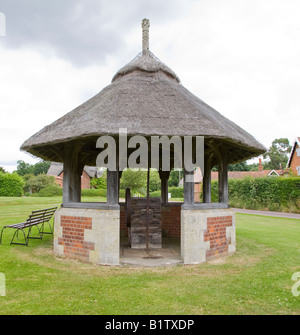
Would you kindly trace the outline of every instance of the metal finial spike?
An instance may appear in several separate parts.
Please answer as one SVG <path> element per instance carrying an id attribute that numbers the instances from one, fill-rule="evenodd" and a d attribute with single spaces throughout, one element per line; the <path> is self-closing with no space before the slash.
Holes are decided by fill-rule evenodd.
<path id="1" fill-rule="evenodd" d="M 143 55 L 148 55 L 149 53 L 149 31 L 150 23 L 149 19 L 143 19 L 142 24 L 143 40 L 142 39 L 143 45 Z"/>

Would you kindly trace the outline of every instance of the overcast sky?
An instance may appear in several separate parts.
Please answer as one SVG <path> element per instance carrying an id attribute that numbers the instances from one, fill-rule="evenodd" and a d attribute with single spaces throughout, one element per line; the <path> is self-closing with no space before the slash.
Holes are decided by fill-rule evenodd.
<path id="1" fill-rule="evenodd" d="M 150 50 L 179 76 L 184 87 L 250 133 L 268 148 L 275 138 L 287 137 L 292 144 L 296 136 L 300 136 L 299 122 L 300 104 L 300 0 L 127 0 L 0 0 L 0 35 L 3 30 L 3 19 L 5 15 L 5 36 L 0 36 L 0 165 L 8 171 L 16 169 L 17 159 L 33 164 L 38 160 L 19 150 L 22 143 L 33 134 L 73 109 L 109 85 L 114 74 L 138 54 L 142 47 L 142 36 L 141 23 L 143 18 L 150 19 Z"/>

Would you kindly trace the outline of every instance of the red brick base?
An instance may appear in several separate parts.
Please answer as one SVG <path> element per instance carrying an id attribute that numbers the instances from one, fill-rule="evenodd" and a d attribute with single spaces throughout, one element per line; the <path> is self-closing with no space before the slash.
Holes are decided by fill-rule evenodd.
<path id="1" fill-rule="evenodd" d="M 92 229 L 92 218 L 85 217 L 65 216 L 61 216 L 62 237 L 58 238 L 58 244 L 64 246 L 64 255 L 68 257 L 74 258 L 85 261 L 88 261 L 89 257 L 89 251 L 94 249 L 94 243 L 84 241 L 84 229 Z"/>
<path id="2" fill-rule="evenodd" d="M 224 216 L 220 217 L 207 217 L 207 230 L 204 234 L 204 242 L 210 241 L 210 249 L 206 251 L 206 256 L 207 260 L 220 256 L 228 254 L 228 246 L 231 242 L 231 239 L 226 237 L 226 227 L 232 226 L 233 222 L 232 221 L 232 216 Z"/>
<path id="3" fill-rule="evenodd" d="M 165 234 L 169 237 L 180 238 L 181 230 L 181 206 L 169 204 L 168 206 L 162 208 L 162 229 Z"/>

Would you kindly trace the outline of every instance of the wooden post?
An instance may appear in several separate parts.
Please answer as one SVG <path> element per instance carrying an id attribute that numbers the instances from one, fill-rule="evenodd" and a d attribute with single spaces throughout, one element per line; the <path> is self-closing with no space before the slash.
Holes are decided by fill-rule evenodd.
<path id="1" fill-rule="evenodd" d="M 184 205 L 187 206 L 193 206 L 194 204 L 194 171 L 186 171 L 184 168 Z"/>
<path id="2" fill-rule="evenodd" d="M 164 171 L 158 170 L 161 181 L 161 200 L 162 204 L 164 204 L 168 203 L 168 180 L 170 175 L 170 171 Z"/>
<path id="3" fill-rule="evenodd" d="M 63 182 L 63 203 L 77 202 L 81 202 L 81 178 L 83 167 L 80 161 L 80 150 L 79 146 L 75 147 L 71 146 L 70 144 L 66 144 L 64 151 L 64 159 Z"/>
<path id="4" fill-rule="evenodd" d="M 147 175 L 147 194 L 146 211 L 146 251 L 149 252 L 149 208 L 150 204 L 149 191 L 150 171 L 150 169 L 148 166 Z"/>
<path id="5" fill-rule="evenodd" d="M 119 201 L 119 194 L 118 190 L 119 180 L 119 172 L 117 171 L 110 171 L 108 168 L 107 173 L 107 204 L 110 205 L 118 205 Z"/>
<path id="6" fill-rule="evenodd" d="M 211 162 L 209 158 L 210 157 L 205 157 L 204 166 L 203 186 L 203 203 L 211 203 Z"/>
<path id="7" fill-rule="evenodd" d="M 220 165 L 219 163 L 219 202 L 228 204 L 228 167 L 227 156 L 227 152 L 224 150 L 222 153 L 222 161 Z"/>

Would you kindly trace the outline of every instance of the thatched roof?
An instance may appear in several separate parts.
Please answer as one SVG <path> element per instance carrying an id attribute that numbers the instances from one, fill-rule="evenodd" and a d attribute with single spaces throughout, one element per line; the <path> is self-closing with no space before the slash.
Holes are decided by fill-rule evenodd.
<path id="1" fill-rule="evenodd" d="M 200 99 L 184 88 L 176 74 L 151 53 L 145 54 L 141 53 L 128 64 L 116 73 L 111 84 L 106 87 L 99 93 L 75 109 L 43 129 L 31 137 L 22 145 L 21 149 L 47 160 L 62 161 L 63 144 L 67 142 L 86 141 L 89 152 L 95 149 L 96 140 L 99 136 L 108 134 L 117 136 L 120 128 L 127 128 L 128 136 L 135 135 L 151 136 L 152 135 L 183 136 L 187 135 L 198 136 L 202 135 L 211 140 L 226 143 L 229 148 L 233 148 L 231 162 L 244 160 L 258 155 L 266 151 L 265 147 L 244 130 L 223 116 Z M 95 161 L 91 161 L 87 164 L 94 165 Z M 236 150 L 240 151 L 236 155 Z"/>

